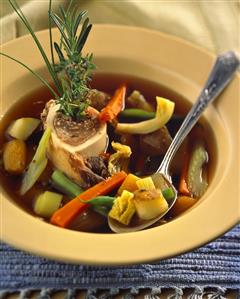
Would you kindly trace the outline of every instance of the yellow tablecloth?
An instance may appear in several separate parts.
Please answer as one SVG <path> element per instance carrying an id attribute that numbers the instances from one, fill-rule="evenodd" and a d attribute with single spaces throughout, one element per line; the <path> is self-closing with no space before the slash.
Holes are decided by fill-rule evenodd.
<path id="1" fill-rule="evenodd" d="M 176 1 L 172 0 L 74 0 L 81 9 L 87 9 L 92 23 L 106 23 L 123 24 L 147 27 L 159 30 L 163 32 L 183 38 L 201 46 L 213 52 L 218 53 L 229 49 L 240 50 L 240 1 L 224 0 L 226 1 L 208 0 L 192 0 L 188 1 L 180 0 Z M 4 43 L 14 38 L 25 34 L 26 30 L 24 26 L 12 10 L 7 0 L 0 0 L 0 43 Z M 18 0 L 19 3 L 24 13 L 30 21 L 34 29 L 38 30 L 46 28 L 48 23 L 47 16 L 48 4 L 48 0 Z M 56 10 L 59 4 L 65 5 L 71 1 L 68 0 L 53 0 L 53 6 Z"/>

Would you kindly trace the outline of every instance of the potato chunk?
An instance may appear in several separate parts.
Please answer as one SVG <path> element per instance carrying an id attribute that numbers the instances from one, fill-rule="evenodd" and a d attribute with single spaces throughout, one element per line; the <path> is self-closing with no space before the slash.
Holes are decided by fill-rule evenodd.
<path id="1" fill-rule="evenodd" d="M 163 196 L 160 190 L 156 189 L 148 190 L 142 190 L 142 189 L 134 192 L 134 202 L 136 210 L 137 213 L 139 218 L 145 220 L 150 220 L 155 218 L 159 216 L 165 212 L 168 208 L 168 204 L 164 197 Z"/>
<path id="2" fill-rule="evenodd" d="M 4 167 L 6 171 L 12 174 L 21 174 L 24 170 L 26 166 L 26 151 L 27 153 L 25 141 L 15 139 L 13 140 L 8 142 L 4 145 L 3 156 L 3 161 Z"/>
<path id="3" fill-rule="evenodd" d="M 40 124 L 40 120 L 39 119 L 26 117 L 27 118 L 20 118 L 16 120 L 11 123 L 7 130 L 7 133 L 12 137 L 21 140 L 25 141 L 33 132 L 39 125 Z"/>

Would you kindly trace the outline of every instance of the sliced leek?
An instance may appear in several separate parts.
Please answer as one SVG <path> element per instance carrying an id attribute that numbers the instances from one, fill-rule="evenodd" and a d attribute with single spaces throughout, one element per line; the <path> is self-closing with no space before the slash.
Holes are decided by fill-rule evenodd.
<path id="1" fill-rule="evenodd" d="M 33 186 L 40 176 L 46 167 L 48 161 L 46 155 L 46 151 L 47 147 L 51 134 L 51 129 L 47 128 L 44 133 L 41 139 L 36 152 L 23 178 L 23 179 L 20 191 L 20 194 L 23 195 Z"/>
<path id="2" fill-rule="evenodd" d="M 118 133 L 139 134 L 147 134 L 155 131 L 161 128 L 162 127 L 169 121 L 173 114 L 175 104 L 171 101 L 161 97 L 156 97 L 157 103 L 157 108 L 155 117 L 152 119 L 136 123 L 118 123 L 116 128 L 116 132 Z"/>
<path id="3" fill-rule="evenodd" d="M 138 187 L 138 189 L 147 190 L 156 189 L 155 186 L 151 177 L 145 177 L 147 178 L 140 179 L 136 181 L 136 183 Z"/>

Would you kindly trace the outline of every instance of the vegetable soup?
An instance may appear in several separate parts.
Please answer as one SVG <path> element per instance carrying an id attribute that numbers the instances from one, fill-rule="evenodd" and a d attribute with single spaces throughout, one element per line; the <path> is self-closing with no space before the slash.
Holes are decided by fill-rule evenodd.
<path id="1" fill-rule="evenodd" d="M 121 83 L 127 86 L 125 108 L 117 118 L 117 122 L 138 123 L 153 117 L 156 106 L 155 94 L 170 99 L 175 103 L 174 113 L 164 128 L 148 134 L 137 134 L 115 133 L 116 124 L 112 123 L 108 125 L 107 131 L 108 135 L 108 145 L 102 154 L 100 153 L 101 160 L 97 156 L 88 158 L 88 163 L 103 163 L 105 171 L 109 172 L 109 158 L 117 152 L 112 145 L 113 142 L 128 146 L 132 154 L 126 159 L 115 160 L 115 166 L 119 167 L 119 171 L 125 170 L 127 176 L 121 184 L 103 196 L 96 196 L 88 207 L 73 218 L 66 227 L 74 230 L 96 232 L 111 232 L 107 217 L 115 201 L 124 190 L 137 195 L 137 187 L 134 180 L 150 176 L 159 166 L 168 146 L 182 122 L 185 115 L 191 107 L 184 98 L 172 91 L 156 83 L 131 76 L 95 73 L 91 84 L 91 88 L 105 93 L 110 98 Z M 58 208 L 63 207 L 75 197 L 82 193 L 87 188 L 66 175 L 55 167 L 50 159 L 45 169 L 32 187 L 22 196 L 19 192 L 26 169 L 33 157 L 44 131 L 42 123 L 34 122 L 38 125 L 28 138 L 24 142 L 26 149 L 24 170 L 19 174 L 14 174 L 5 169 L 5 163 L 1 163 L 0 176 L 1 183 L 12 199 L 25 210 L 45 221 L 51 221 L 51 207 L 47 207 L 47 213 L 37 206 L 44 194 L 50 201 L 53 195 L 62 195 L 53 200 Z M 184 156 L 196 160 L 197 150 L 192 148 L 197 138 L 200 143 L 204 145 L 204 152 L 208 154 L 209 161 L 200 169 L 198 173 L 193 175 L 197 185 L 201 175 L 200 170 L 204 172 L 205 182 L 209 182 L 214 164 L 211 154 L 213 150 L 211 145 L 207 144 L 206 136 L 212 135 L 208 125 L 203 121 L 197 125 L 179 150 L 172 163 L 171 167 L 174 185 L 180 191 L 176 204 L 172 209 L 157 225 L 170 221 L 190 207 L 200 198 L 202 194 L 193 194 L 186 190 L 180 190 L 180 186 L 183 180 Z M 13 138 L 8 132 L 9 127 L 15 120 L 26 118 L 38 120 L 45 106 L 51 99 L 51 94 L 45 87 L 19 100 L 4 116 L 0 124 L 0 147 L 6 151 L 6 145 L 11 141 L 21 139 Z M 142 96 L 150 105 L 151 111 L 142 109 L 131 103 L 131 97 L 134 93 Z M 94 97 L 95 106 L 100 105 L 102 98 Z M 165 197 L 171 196 L 171 190 L 162 190 Z M 168 145 L 159 139 L 165 138 L 165 134 L 169 138 Z M 207 186 L 200 187 L 200 192 L 204 192 Z M 138 217 L 136 210 L 131 221 Z M 95 186 L 92 182 L 88 187 Z M 144 191 L 138 197 L 144 196 Z M 14 163 L 19 160 L 16 156 Z M 12 155 L 10 160 L 14 160 Z"/>

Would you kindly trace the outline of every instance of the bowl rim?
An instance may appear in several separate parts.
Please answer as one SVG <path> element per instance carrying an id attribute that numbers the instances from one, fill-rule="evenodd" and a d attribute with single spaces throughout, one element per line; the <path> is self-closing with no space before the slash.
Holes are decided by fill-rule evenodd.
<path id="1" fill-rule="evenodd" d="M 3 216 L 1 223 L 1 237 L 3 241 L 20 249 L 42 256 L 57 260 L 78 263 L 98 265 L 113 265 L 133 264 L 156 261 L 178 255 L 203 245 L 224 233 L 240 221 L 240 215 L 236 213 L 224 223 L 217 221 L 216 225 L 209 231 L 207 237 L 203 232 L 197 231 L 199 235 L 196 240 L 191 231 L 191 237 L 194 241 L 181 244 L 181 237 L 186 236 L 186 232 L 181 231 L 180 236 L 174 236 L 177 240 L 169 240 L 169 231 L 174 233 L 174 227 L 180 226 L 181 229 L 195 218 L 199 218 L 199 214 L 204 215 L 203 210 L 211 205 L 206 201 L 197 209 L 185 214 L 184 217 L 179 217 L 161 228 L 161 236 L 159 236 L 159 227 L 154 228 L 132 234 L 109 235 L 88 233 L 65 230 L 40 221 L 19 208 L 9 200 L 4 200 L 6 195 L 2 191 L 0 201 L 1 212 Z M 173 36 L 154 30 L 139 27 L 122 25 L 102 24 L 97 24 L 93 27 L 102 34 L 105 29 L 109 30 L 131 34 L 135 33 L 156 38 L 174 42 L 193 51 L 199 52 L 210 60 L 214 62 L 215 55 L 207 50 L 180 38 Z M 25 43 L 29 43 L 31 39 L 30 34 L 1 45 L 1 48 L 11 48 L 16 46 L 20 42 Z M 15 218 L 21 217 L 22 222 L 18 229 L 24 229 L 24 238 L 20 238 L 15 229 L 16 223 Z M 41 246 L 43 240 L 39 240 L 33 230 L 34 226 L 41 231 L 41 235 L 44 241 L 44 246 Z M 99 246 L 97 257 L 91 247 L 93 244 L 93 238 Z M 40 37 L 46 37 L 48 30 L 43 30 L 36 33 Z M 146 243 L 153 247 L 148 251 L 140 249 Z M 159 247 L 164 240 L 167 242 L 168 250 Z M 77 252 L 81 249 L 88 254 L 85 256 L 79 256 Z M 123 243 L 134 247 L 124 252 L 124 247 Z M 235 80 L 240 84 L 240 76 L 238 73 Z M 65 243 L 64 249 L 60 246 L 63 238 Z M 6 214 L 11 213 L 11 217 L 4 216 L 6 210 Z M 210 224 L 210 219 L 206 219 L 207 223 Z M 202 226 L 205 221 L 201 221 Z M 195 224 L 194 229 L 198 228 Z M 56 32 L 56 28 L 52 31 Z M 55 248 L 58 248 L 57 253 Z"/>

